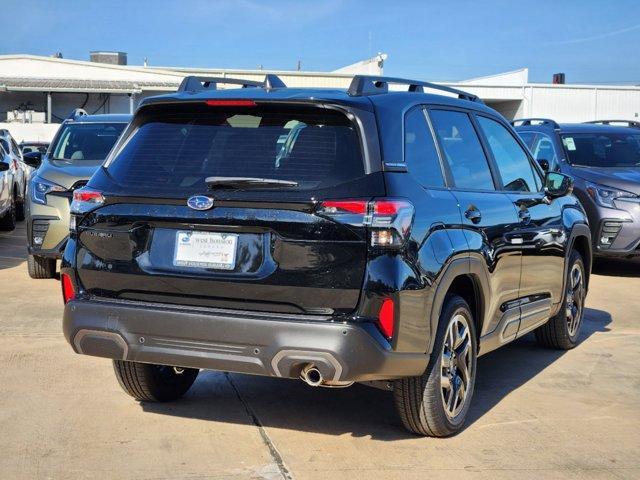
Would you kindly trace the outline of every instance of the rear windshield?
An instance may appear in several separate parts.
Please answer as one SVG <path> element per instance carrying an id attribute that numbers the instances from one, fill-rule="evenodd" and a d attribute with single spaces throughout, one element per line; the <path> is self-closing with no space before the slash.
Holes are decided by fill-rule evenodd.
<path id="1" fill-rule="evenodd" d="M 569 162 L 575 166 L 604 167 L 635 167 L 640 166 L 640 134 L 592 133 L 594 134 L 568 134 L 563 136 L 563 143 L 568 154 Z"/>
<path id="2" fill-rule="evenodd" d="M 53 150 L 52 160 L 61 160 L 69 162 L 96 161 L 101 161 L 105 159 L 127 124 L 123 123 L 68 123 L 63 126 L 61 131 L 57 137 L 57 140 Z"/>
<path id="3" fill-rule="evenodd" d="M 293 187 L 271 186 L 275 189 L 300 190 L 322 189 L 346 183 L 364 175 L 364 167 L 358 134 L 354 126 L 344 114 L 329 109 L 275 105 L 239 107 L 224 107 L 193 103 L 189 104 L 149 107 L 139 120 L 137 127 L 121 149 L 107 165 L 107 173 L 120 185 L 166 193 L 188 193 L 207 189 L 206 177 L 248 177 L 292 181 L 298 184 Z"/>

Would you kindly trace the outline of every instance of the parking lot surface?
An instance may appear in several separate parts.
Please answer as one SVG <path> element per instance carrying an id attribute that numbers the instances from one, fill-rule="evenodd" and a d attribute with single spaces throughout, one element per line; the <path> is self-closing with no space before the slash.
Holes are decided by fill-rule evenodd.
<path id="1" fill-rule="evenodd" d="M 57 280 L 31 280 L 27 275 L 24 222 L 12 233 L 0 233 L 0 367 L 0 479 L 56 478 L 167 479 L 242 478 L 348 479 L 420 478 L 436 479 L 501 478 L 640 479 L 640 262 L 608 261 L 598 266 L 592 279 L 580 346 L 569 353 L 538 348 L 532 335 L 479 359 L 476 391 L 466 428 L 457 436 L 445 439 L 418 438 L 404 431 L 395 413 L 390 393 L 359 385 L 346 389 L 314 389 L 300 382 L 203 371 L 184 400 L 170 404 L 139 404 L 121 391 L 108 360 L 75 355 L 61 334 L 62 298 Z"/>

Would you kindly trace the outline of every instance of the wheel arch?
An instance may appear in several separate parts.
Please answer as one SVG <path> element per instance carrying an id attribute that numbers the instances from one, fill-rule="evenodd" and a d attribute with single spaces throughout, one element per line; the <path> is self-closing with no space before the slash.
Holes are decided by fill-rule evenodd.
<path id="1" fill-rule="evenodd" d="M 479 342 L 484 322 L 487 316 L 486 311 L 487 305 L 485 300 L 489 292 L 489 284 L 487 275 L 481 260 L 473 257 L 454 259 L 446 269 L 438 283 L 431 311 L 430 324 L 432 333 L 426 353 L 432 353 L 441 313 L 447 296 L 454 294 L 461 296 L 468 304 L 472 313 L 476 330 L 476 340 Z"/>
<path id="2" fill-rule="evenodd" d="M 570 241 L 565 260 L 565 281 L 571 252 L 575 249 L 581 256 L 585 265 L 586 281 L 587 290 L 588 288 L 593 260 L 592 259 L 592 253 L 591 232 L 588 226 L 584 224 L 575 224 L 571 232 Z"/>

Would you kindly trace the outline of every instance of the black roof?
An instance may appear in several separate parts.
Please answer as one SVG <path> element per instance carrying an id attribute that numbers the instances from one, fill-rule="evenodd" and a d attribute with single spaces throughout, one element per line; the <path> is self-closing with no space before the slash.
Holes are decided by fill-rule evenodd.
<path id="1" fill-rule="evenodd" d="M 187 77 L 177 92 L 145 98 L 140 102 L 140 107 L 156 104 L 190 102 L 202 102 L 215 99 L 230 100 L 253 100 L 257 102 L 314 102 L 338 104 L 366 110 L 373 110 L 373 104 L 392 102 L 403 105 L 422 103 L 464 107 L 490 113 L 496 113 L 486 106 L 473 95 L 454 89 L 424 82 L 384 77 L 360 76 L 356 75 L 349 89 L 331 88 L 294 88 L 286 87 L 277 79 L 266 77 L 265 82 L 245 81 L 247 80 L 197 77 Z M 420 92 L 422 86 L 459 94 L 462 98 Z M 366 89 L 359 91 L 353 85 L 367 81 L 375 85 L 383 84 L 384 88 L 379 88 L 371 93 Z M 402 83 L 407 85 L 408 91 L 387 91 L 388 83 L 395 84 Z M 243 85 L 244 88 L 216 89 L 216 83 L 232 83 Z"/>
<path id="2" fill-rule="evenodd" d="M 146 98 L 140 103 L 140 107 L 153 104 L 204 101 L 214 99 L 242 99 L 270 102 L 323 102 L 341 104 L 372 111 L 372 104 L 392 99 L 397 102 L 408 103 L 416 103 L 437 104 L 455 106 L 463 106 L 482 111 L 493 112 L 493 110 L 481 103 L 436 94 L 400 91 L 391 91 L 387 93 L 369 96 L 350 96 L 346 89 L 320 88 L 278 88 L 270 90 L 259 88 L 235 88 L 231 89 L 194 92 L 178 92 Z"/>

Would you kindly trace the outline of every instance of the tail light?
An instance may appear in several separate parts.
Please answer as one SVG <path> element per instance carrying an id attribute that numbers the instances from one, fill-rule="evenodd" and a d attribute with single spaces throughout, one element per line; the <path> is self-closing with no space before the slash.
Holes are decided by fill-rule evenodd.
<path id="1" fill-rule="evenodd" d="M 414 207 L 408 200 L 384 198 L 370 201 L 364 200 L 329 200 L 321 202 L 318 209 L 318 213 L 335 219 L 343 223 L 354 225 L 364 225 L 370 227 L 370 247 L 395 248 L 402 247 L 409 236 L 414 214 Z"/>
<path id="2" fill-rule="evenodd" d="M 389 339 L 393 336 L 395 324 L 395 308 L 393 300 L 387 297 L 383 302 L 379 312 L 378 319 L 378 326 L 382 334 L 388 339 Z"/>
<path id="3" fill-rule="evenodd" d="M 62 273 L 61 276 L 61 281 L 63 300 L 65 304 L 74 299 L 75 297 L 75 289 L 72 282 L 71 278 L 68 274 Z"/>
<path id="4" fill-rule="evenodd" d="M 86 213 L 104 204 L 105 199 L 101 192 L 86 187 L 78 189 L 73 192 L 73 200 L 70 209 L 72 214 L 81 214 Z"/>
<path id="5" fill-rule="evenodd" d="M 255 107 L 256 103 L 251 100 L 205 100 L 205 104 L 209 106 L 216 106 L 237 107 Z"/>

